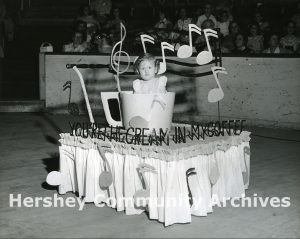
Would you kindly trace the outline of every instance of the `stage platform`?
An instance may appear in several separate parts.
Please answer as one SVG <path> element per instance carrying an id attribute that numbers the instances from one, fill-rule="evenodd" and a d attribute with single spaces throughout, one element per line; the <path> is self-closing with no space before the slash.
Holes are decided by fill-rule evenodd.
<path id="1" fill-rule="evenodd" d="M 254 193 L 259 197 L 290 197 L 290 207 L 282 208 L 267 207 L 245 208 L 228 206 L 224 208 L 214 208 L 214 212 L 207 217 L 193 217 L 193 223 L 181 225 L 177 224 L 166 228 L 156 221 L 149 220 L 146 212 L 139 215 L 127 216 L 122 212 L 118 212 L 108 207 L 98 208 L 92 203 L 85 205 L 82 211 L 78 211 L 78 207 L 71 208 L 65 207 L 36 208 L 16 207 L 9 207 L 9 194 L 35 197 L 52 197 L 58 190 L 49 186 L 44 181 L 48 172 L 58 169 L 58 146 L 56 142 L 61 132 L 66 132 L 70 130 L 68 122 L 72 121 L 87 122 L 88 118 L 81 116 L 54 115 L 23 113 L 0 113 L 0 129 L 1 141 L 0 150 L 1 154 L 0 161 L 0 203 L 1 207 L 0 232 L 0 237 L 126 237 L 215 237 L 300 237 L 299 220 L 300 196 L 299 186 L 300 180 L 300 163 L 299 159 L 300 151 L 300 131 L 259 128 L 246 128 L 246 130 L 252 132 L 250 145 L 251 149 L 251 178 L 249 188 L 246 192 L 246 196 L 253 197 Z M 70 193 L 60 196 L 64 198 L 72 196 L 76 199 L 76 195 Z M 278 140 L 273 137 L 289 139 L 291 141 Z M 102 122 L 103 118 L 95 118 L 96 122 Z"/>

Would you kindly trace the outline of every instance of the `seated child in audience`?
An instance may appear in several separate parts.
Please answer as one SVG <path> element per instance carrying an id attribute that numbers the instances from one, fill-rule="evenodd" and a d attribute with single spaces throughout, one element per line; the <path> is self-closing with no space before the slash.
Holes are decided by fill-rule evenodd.
<path id="1" fill-rule="evenodd" d="M 242 33 L 238 33 L 235 37 L 234 39 L 234 43 L 235 47 L 233 51 L 231 52 L 236 53 L 242 54 L 249 53 L 250 53 L 250 51 L 247 47 L 247 40 L 243 34 Z"/>
<path id="2" fill-rule="evenodd" d="M 253 54 L 254 53 L 259 53 L 263 50 L 264 46 L 263 45 L 264 39 L 260 32 L 258 24 L 254 23 L 253 22 L 250 26 L 248 40 L 247 46 Z"/>
<path id="3" fill-rule="evenodd" d="M 154 27 L 160 29 L 164 29 L 168 30 L 172 29 L 172 22 L 166 17 L 165 12 L 161 10 L 159 13 L 159 19 L 156 23 Z M 166 31 L 159 31 L 158 29 L 157 35 L 162 39 L 160 40 L 165 40 L 169 38 L 170 33 Z"/>
<path id="4" fill-rule="evenodd" d="M 290 54 L 294 52 L 287 49 L 280 47 L 279 42 L 279 36 L 276 34 L 271 34 L 271 36 L 269 40 L 269 48 L 265 49 L 263 52 L 263 53 L 272 54 Z"/>
<path id="5" fill-rule="evenodd" d="M 134 93 L 144 94 L 151 93 L 166 93 L 166 89 L 167 77 L 163 76 L 158 77 L 157 75 L 159 68 L 159 61 L 152 55 L 148 53 L 145 53 L 137 58 L 134 64 L 135 69 L 140 76 L 141 79 L 138 79 L 133 82 L 133 85 Z"/>
<path id="6" fill-rule="evenodd" d="M 63 46 L 63 52 L 86 52 L 88 47 L 87 48 L 87 43 L 83 40 L 84 38 L 83 33 L 80 31 L 76 31 L 73 33 L 72 42 Z"/>
<path id="7" fill-rule="evenodd" d="M 283 37 L 280 39 L 280 43 L 283 48 L 288 49 L 294 52 L 296 52 L 299 50 L 300 44 L 300 40 L 299 38 L 295 36 L 295 23 L 291 21 L 287 24 L 287 34 Z"/>
<path id="8" fill-rule="evenodd" d="M 189 32 L 189 24 L 193 23 L 192 22 L 192 18 L 188 18 L 187 15 L 186 9 L 185 8 L 181 8 L 179 11 L 179 18 L 175 24 L 174 26 L 174 30 L 180 31 L 187 34 L 183 34 L 183 36 L 179 33 L 172 32 L 171 36 L 170 37 L 173 41 L 177 41 L 180 40 L 181 42 L 188 43 L 189 39 L 188 30 Z"/>
<path id="9" fill-rule="evenodd" d="M 236 35 L 240 32 L 240 28 L 237 22 L 233 21 L 229 23 L 229 34 L 222 39 L 222 47 L 226 48 L 230 51 L 233 51 L 235 47 L 234 43 L 234 39 Z"/>
<path id="10" fill-rule="evenodd" d="M 84 5 L 80 8 L 80 12 L 78 18 L 77 16 L 77 20 L 79 20 L 87 23 L 87 27 L 88 29 L 91 25 L 95 25 L 98 30 L 100 27 L 99 23 L 92 13 L 91 9 L 89 5 Z"/>
<path id="11" fill-rule="evenodd" d="M 112 16 L 110 20 L 107 23 L 104 28 L 109 32 L 109 36 L 111 40 L 113 45 L 119 41 L 120 41 L 120 35 L 121 31 L 120 24 L 121 22 L 124 26 L 125 25 L 125 21 L 120 17 L 120 9 L 118 8 L 114 8 L 112 12 Z"/>
<path id="12" fill-rule="evenodd" d="M 202 14 L 202 15 L 198 17 L 196 25 L 200 27 L 202 26 L 203 22 L 209 19 L 213 21 L 215 27 L 217 23 L 215 16 L 212 15 L 212 8 L 211 4 L 207 3 L 206 3 L 204 7 L 204 14 Z"/>
<path id="13" fill-rule="evenodd" d="M 229 34 L 229 25 L 230 23 L 228 13 L 227 11 L 222 11 L 220 14 L 220 21 L 217 22 L 217 24 L 216 28 L 219 28 L 220 32 L 224 38 L 226 36 Z"/>

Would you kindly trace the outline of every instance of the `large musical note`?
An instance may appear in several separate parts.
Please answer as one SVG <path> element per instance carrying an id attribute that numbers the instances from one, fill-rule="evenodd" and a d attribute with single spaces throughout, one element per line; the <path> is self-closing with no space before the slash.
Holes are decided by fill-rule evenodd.
<path id="1" fill-rule="evenodd" d="M 68 112 L 72 115 L 79 115 L 79 109 L 77 104 L 73 103 L 71 103 L 71 97 L 72 87 L 72 83 L 71 81 L 67 81 L 63 86 L 63 91 L 67 90 L 68 88 L 69 90 L 69 95 L 68 108 Z"/>
<path id="2" fill-rule="evenodd" d="M 203 29 L 207 46 L 207 49 L 209 50 L 205 50 L 201 52 L 197 55 L 196 61 L 199 65 L 203 65 L 208 63 L 212 61 L 213 58 L 211 49 L 210 44 L 208 38 L 210 36 L 217 38 L 218 38 L 217 32 L 211 29 Z"/>
<path id="3" fill-rule="evenodd" d="M 218 75 L 216 74 L 220 73 L 227 74 L 226 69 L 222 67 L 214 66 L 215 67 L 211 67 L 211 69 L 213 73 L 214 78 L 218 86 L 218 88 L 211 89 L 208 94 L 208 100 L 210 103 L 214 103 L 219 101 L 224 98 L 224 93 L 218 79 Z"/>
<path id="4" fill-rule="evenodd" d="M 140 37 L 141 39 L 144 52 L 145 53 L 147 53 L 145 45 L 145 42 L 149 42 L 153 44 L 154 44 L 154 38 L 148 35 L 144 34 L 143 33 Z"/>
<path id="5" fill-rule="evenodd" d="M 149 198 L 150 194 L 150 187 L 147 181 L 145 176 L 145 172 L 148 172 L 157 173 L 156 169 L 154 167 L 150 165 L 145 163 L 141 163 L 138 167 L 139 171 L 142 175 L 142 180 L 143 180 L 145 185 L 145 189 L 142 189 L 135 192 L 134 197 L 135 205 L 145 207 L 147 204 L 146 199 Z M 142 201 L 139 200 L 143 199 L 142 200 Z M 138 204 L 141 203 L 143 204 Z"/>
<path id="6" fill-rule="evenodd" d="M 162 58 L 162 60 L 164 61 L 160 62 L 159 72 L 156 74 L 161 74 L 165 73 L 166 69 L 166 63 L 165 54 L 165 50 L 169 50 L 174 52 L 174 46 L 166 42 L 162 42 L 161 44 Z"/>
<path id="7" fill-rule="evenodd" d="M 119 75 L 127 71 L 130 65 L 130 58 L 128 53 L 122 50 L 123 41 L 125 40 L 126 36 L 126 30 L 124 25 L 120 21 L 121 35 L 121 40 L 115 44 L 112 50 L 111 57 L 111 66 L 114 71 L 116 71 L 117 74 L 116 74 L 115 78 L 117 82 L 117 87 L 119 92 L 121 91 L 119 77 Z M 126 68 L 122 71 L 120 71 L 120 65 L 121 55 L 124 54 L 127 58 L 127 64 Z M 115 52 L 115 50 L 120 44 L 120 50 Z M 116 56 L 118 53 L 118 60 L 116 60 Z M 114 67 L 117 66 L 117 69 Z"/>
<path id="8" fill-rule="evenodd" d="M 200 35 L 201 35 L 201 30 L 197 25 L 193 24 L 189 24 L 189 45 L 183 45 L 178 48 L 177 55 L 180 58 L 187 58 L 191 56 L 192 56 L 193 49 L 192 42 L 192 32 L 194 32 Z"/>

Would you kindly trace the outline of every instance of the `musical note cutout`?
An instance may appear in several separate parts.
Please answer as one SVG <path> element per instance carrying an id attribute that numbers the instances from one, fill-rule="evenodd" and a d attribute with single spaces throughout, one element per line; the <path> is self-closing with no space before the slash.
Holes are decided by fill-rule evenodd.
<path id="1" fill-rule="evenodd" d="M 188 178 L 193 175 L 194 175 L 198 174 L 195 172 L 195 168 L 189 168 L 186 172 L 186 180 L 188 189 L 188 193 L 190 206 L 194 205 L 193 204 L 193 198 L 189 183 L 189 179 Z"/>
<path id="2" fill-rule="evenodd" d="M 140 163 L 138 167 L 139 173 L 141 173 L 142 177 L 142 181 L 143 180 L 145 185 L 145 189 L 142 189 L 135 192 L 134 197 L 134 201 L 136 206 L 141 207 L 146 207 L 147 205 L 146 199 L 149 198 L 150 194 L 150 187 L 147 181 L 145 176 L 145 172 L 148 172 L 157 173 L 156 169 L 152 166 L 148 164 L 144 163 Z"/>
<path id="3" fill-rule="evenodd" d="M 211 89 L 208 94 L 208 102 L 213 103 L 220 101 L 224 97 L 224 93 L 218 79 L 218 75 L 216 74 L 220 73 L 227 74 L 226 69 L 222 67 L 214 66 L 216 67 L 212 67 L 211 69 L 213 73 L 214 78 L 218 86 L 218 88 Z"/>
<path id="4" fill-rule="evenodd" d="M 49 185 L 53 186 L 57 186 L 61 185 L 63 181 L 63 177 L 61 173 L 57 171 L 52 171 L 47 175 L 46 180 L 46 181 Z"/>
<path id="5" fill-rule="evenodd" d="M 160 62 L 160 65 L 159 70 L 157 74 L 162 74 L 166 72 L 166 63 L 165 54 L 165 50 L 169 50 L 174 52 L 175 51 L 174 46 L 166 42 L 162 42 L 161 44 L 162 58 L 162 60 L 164 61 Z"/>
<path id="6" fill-rule="evenodd" d="M 197 55 L 196 61 L 199 65 L 203 65 L 208 63 L 212 61 L 213 58 L 211 49 L 210 44 L 208 38 L 209 36 L 213 37 L 218 38 L 217 32 L 211 29 L 203 29 L 208 51 L 207 49 L 201 52 Z"/>
<path id="7" fill-rule="evenodd" d="M 79 109 L 77 105 L 78 104 L 72 103 L 71 102 L 71 97 L 72 87 L 72 83 L 71 81 L 67 81 L 63 86 L 63 91 L 67 90 L 68 88 L 69 90 L 69 95 L 68 108 L 68 112 L 72 115 L 79 115 Z"/>
<path id="8" fill-rule="evenodd" d="M 178 48 L 177 55 L 180 58 L 187 58 L 191 56 L 192 56 L 193 51 L 192 40 L 192 32 L 194 32 L 200 35 L 201 35 L 201 30 L 197 25 L 193 24 L 189 24 L 189 45 L 183 45 Z"/>
<path id="9" fill-rule="evenodd" d="M 111 57 L 111 65 L 112 69 L 116 72 L 116 74 L 115 78 L 117 82 L 117 87 L 119 92 L 121 91 L 119 77 L 120 74 L 122 74 L 127 71 L 130 65 L 130 58 L 128 53 L 124 51 L 122 51 L 123 41 L 125 40 L 126 36 L 126 29 L 124 25 L 120 22 L 121 33 L 121 37 L 120 41 L 115 44 L 112 50 Z M 121 55 L 124 54 L 127 58 L 127 65 L 124 70 L 120 71 L 120 67 Z M 115 50 L 119 45 L 120 47 L 120 49 L 119 50 L 115 52 Z M 117 54 L 118 56 L 117 60 L 116 61 Z M 117 69 L 115 67 L 116 65 Z"/>
<path id="10" fill-rule="evenodd" d="M 100 155 L 104 161 L 105 163 L 105 171 L 102 172 L 99 177 L 99 184 L 101 188 L 105 189 L 109 187 L 112 184 L 113 180 L 112 176 L 112 172 L 107 159 L 105 155 L 105 152 L 109 152 L 112 153 L 114 152 L 110 149 L 107 149 L 103 150 L 101 146 L 97 145 L 97 148 Z"/>
<path id="11" fill-rule="evenodd" d="M 144 52 L 145 53 L 147 53 L 145 45 L 145 42 L 149 42 L 153 44 L 154 44 L 154 38 L 148 35 L 144 34 L 140 35 L 140 36 Z"/>
<path id="12" fill-rule="evenodd" d="M 247 172 L 242 172 L 244 185 L 248 184 L 249 180 L 249 172 L 248 167 L 246 161 L 246 154 L 248 158 L 249 156 L 250 158 L 250 147 L 246 146 L 243 148 L 244 154 L 244 160 L 246 171 Z"/>

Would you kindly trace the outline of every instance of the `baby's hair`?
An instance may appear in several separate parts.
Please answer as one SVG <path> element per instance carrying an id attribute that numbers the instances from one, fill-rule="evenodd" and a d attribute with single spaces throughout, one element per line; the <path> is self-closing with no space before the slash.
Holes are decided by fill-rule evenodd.
<path id="1" fill-rule="evenodd" d="M 155 66 L 158 72 L 159 70 L 159 65 L 160 61 L 157 59 L 156 58 L 156 57 L 149 53 L 144 53 L 144 54 L 139 56 L 135 61 L 134 63 L 134 67 L 135 71 L 139 74 L 139 67 L 141 63 L 142 62 L 147 60 L 150 61 L 154 61 Z"/>

